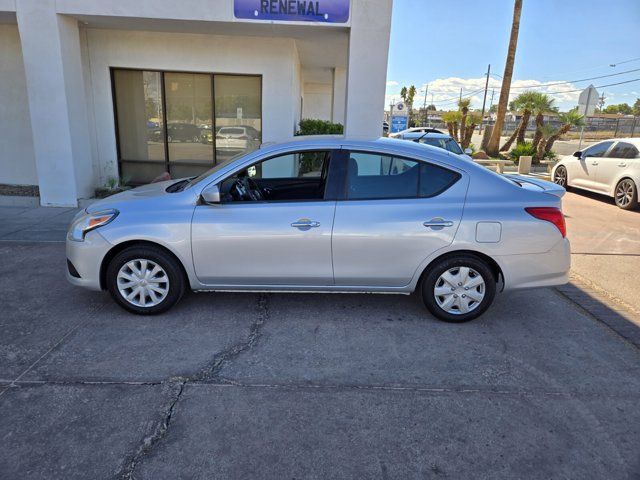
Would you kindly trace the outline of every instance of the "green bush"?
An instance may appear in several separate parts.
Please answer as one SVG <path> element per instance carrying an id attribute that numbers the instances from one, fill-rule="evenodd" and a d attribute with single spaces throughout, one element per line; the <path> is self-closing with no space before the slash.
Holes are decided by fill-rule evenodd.
<path id="1" fill-rule="evenodd" d="M 299 124 L 300 129 L 296 133 L 296 135 L 316 135 L 339 134 L 343 134 L 344 128 L 342 124 L 316 119 L 302 119 Z"/>
<path id="2" fill-rule="evenodd" d="M 536 155 L 536 151 L 533 146 L 531 142 L 526 142 L 519 143 L 518 145 L 509 152 L 509 156 L 512 158 L 515 163 L 518 163 L 520 156 L 530 156 L 534 157 Z"/>

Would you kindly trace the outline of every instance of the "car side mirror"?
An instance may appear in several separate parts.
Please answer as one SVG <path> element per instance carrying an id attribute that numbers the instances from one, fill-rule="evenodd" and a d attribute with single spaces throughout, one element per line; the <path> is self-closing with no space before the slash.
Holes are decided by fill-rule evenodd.
<path id="1" fill-rule="evenodd" d="M 209 185 L 201 192 L 201 196 L 204 202 L 208 204 L 217 204 L 221 203 L 221 198 L 220 191 L 218 185 Z"/>
<path id="2" fill-rule="evenodd" d="M 583 152 L 581 151 L 577 151 L 573 153 L 573 156 L 580 159 L 581 157 L 582 159 L 582 156 Z"/>
<path id="3" fill-rule="evenodd" d="M 468 155 L 472 155 L 473 152 L 471 148 L 466 148 L 464 151 L 464 153 Z"/>

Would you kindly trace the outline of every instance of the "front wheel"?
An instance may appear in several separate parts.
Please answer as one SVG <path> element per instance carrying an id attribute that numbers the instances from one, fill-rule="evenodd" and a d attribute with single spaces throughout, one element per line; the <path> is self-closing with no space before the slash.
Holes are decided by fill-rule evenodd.
<path id="1" fill-rule="evenodd" d="M 106 275 L 107 288 L 116 302 L 125 309 L 133 313 L 144 315 L 158 314 L 166 311 L 178 302 L 184 293 L 186 282 L 179 262 L 171 255 L 159 248 L 150 246 L 133 246 L 123 250 L 112 259 L 107 268 Z"/>
<path id="2" fill-rule="evenodd" d="M 616 205 L 621 209 L 630 210 L 636 209 L 638 206 L 638 193 L 636 185 L 632 180 L 627 178 L 622 180 L 617 184 L 614 197 Z"/>
<path id="3" fill-rule="evenodd" d="M 426 307 L 435 317 L 445 322 L 460 323 L 469 321 L 478 317 L 491 305 L 495 296 L 496 286 L 496 279 L 490 267 L 483 260 L 471 255 L 457 255 L 442 259 L 430 268 L 422 283 L 422 296 Z"/>
<path id="4" fill-rule="evenodd" d="M 561 186 L 566 189 L 568 185 L 567 178 L 568 180 L 566 168 L 563 166 L 559 166 L 555 171 L 553 181 L 557 184 Z"/>

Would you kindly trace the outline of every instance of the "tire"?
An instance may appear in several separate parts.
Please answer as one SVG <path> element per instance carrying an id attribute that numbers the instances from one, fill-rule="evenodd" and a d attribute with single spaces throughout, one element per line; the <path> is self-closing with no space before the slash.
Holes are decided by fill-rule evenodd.
<path id="1" fill-rule="evenodd" d="M 564 166 L 560 166 L 555 170 L 554 175 L 553 182 L 559 185 L 568 190 L 568 180 L 567 171 L 565 167 Z"/>
<path id="2" fill-rule="evenodd" d="M 121 251 L 112 259 L 107 268 L 106 279 L 107 288 L 115 301 L 126 310 L 133 313 L 143 315 L 152 315 L 165 312 L 178 302 L 184 294 L 186 286 L 186 280 L 180 264 L 176 258 L 160 248 L 151 246 L 132 246 Z M 133 298 L 129 301 L 124 295 L 133 293 Z M 145 272 L 149 273 L 143 277 L 139 274 Z M 134 289 L 138 289 L 139 294 L 134 294 Z"/>
<path id="3" fill-rule="evenodd" d="M 638 208 L 638 190 L 636 184 L 630 178 L 621 179 L 616 186 L 614 193 L 614 199 L 617 206 L 622 209 L 627 210 L 633 210 Z"/>
<path id="4" fill-rule="evenodd" d="M 437 260 L 429 269 L 424 278 L 421 286 L 423 301 L 428 310 L 438 319 L 446 322 L 461 323 L 475 319 L 487 310 L 492 303 L 496 292 L 496 279 L 492 270 L 486 262 L 475 256 L 466 254 L 461 254 Z M 441 295 L 436 295 L 436 287 L 445 294 Z M 450 283 L 446 282 L 443 277 L 447 272 Z M 465 268 L 467 269 L 466 283 L 464 280 Z M 464 311 L 464 305 L 467 306 L 468 311 Z M 450 309 L 445 307 L 451 302 Z M 478 283 L 478 276 L 483 283 Z M 465 283 L 470 284 L 465 289 Z M 456 279 L 458 274 L 463 276 Z"/>

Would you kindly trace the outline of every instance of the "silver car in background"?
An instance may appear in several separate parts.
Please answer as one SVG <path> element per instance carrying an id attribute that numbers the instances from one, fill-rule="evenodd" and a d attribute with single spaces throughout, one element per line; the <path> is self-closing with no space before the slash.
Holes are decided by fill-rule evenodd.
<path id="1" fill-rule="evenodd" d="M 428 310 L 442 321 L 463 322 L 479 316 L 490 306 L 497 290 L 558 285 L 567 281 L 571 257 L 561 207 L 562 186 L 535 179 L 501 176 L 439 148 L 401 140 L 381 139 L 366 141 L 337 138 L 308 137 L 266 147 L 216 167 L 198 177 L 147 185 L 98 201 L 76 217 L 70 226 L 67 242 L 68 278 L 73 284 L 97 290 L 108 290 L 119 305 L 136 314 L 153 314 L 166 311 L 188 291 L 285 291 L 411 293 L 419 290 Z"/>
<path id="2" fill-rule="evenodd" d="M 403 135 L 401 139 L 411 141 L 443 149 L 455 154 L 467 160 L 471 161 L 473 160 L 471 156 L 472 150 L 469 148 L 463 150 L 461 146 L 457 143 L 455 139 L 448 134 L 432 132 L 426 132 L 422 133 L 418 132 L 411 132 Z"/>
<path id="3" fill-rule="evenodd" d="M 602 141 L 592 145 L 582 151 L 577 151 L 572 155 L 561 158 L 554 167 L 552 174 L 553 181 L 565 188 L 578 188 L 613 197 L 617 206 L 623 209 L 629 210 L 638 208 L 638 187 L 640 183 L 640 138 L 622 138 Z"/>

